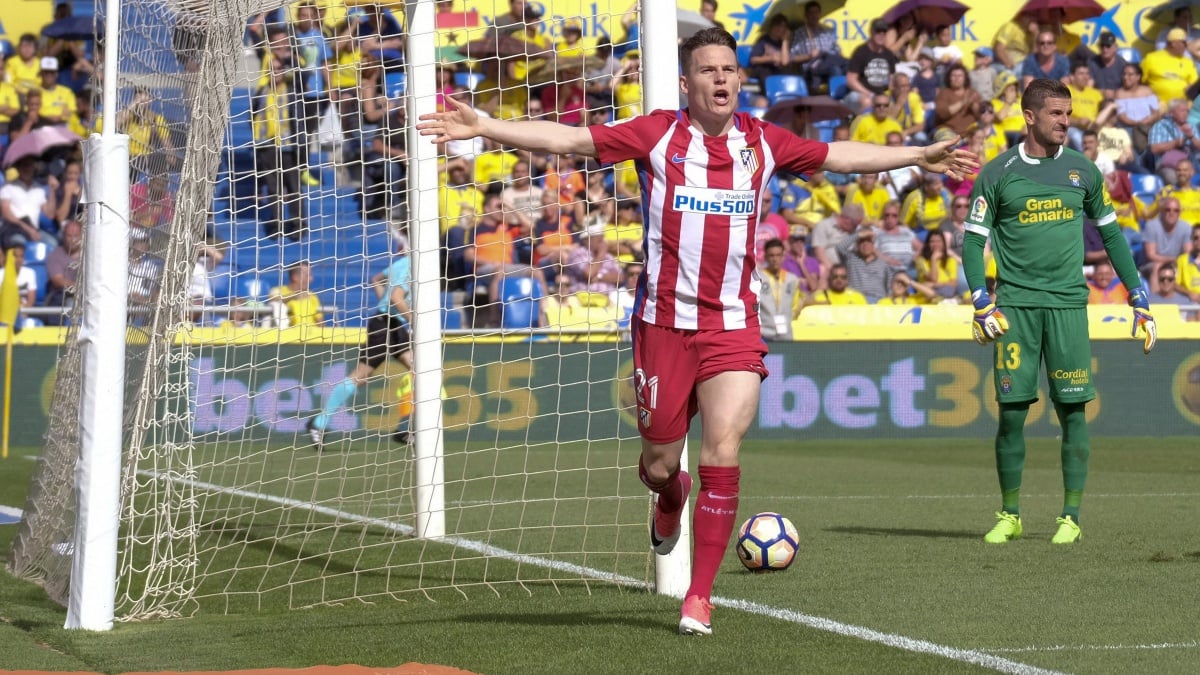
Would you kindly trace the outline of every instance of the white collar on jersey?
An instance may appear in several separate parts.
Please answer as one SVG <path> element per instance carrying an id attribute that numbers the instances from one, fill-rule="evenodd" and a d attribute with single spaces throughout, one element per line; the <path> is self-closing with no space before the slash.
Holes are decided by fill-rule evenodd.
<path id="1" fill-rule="evenodd" d="M 1042 158 L 1033 158 L 1027 155 L 1025 151 L 1025 143 L 1021 142 L 1018 146 L 1019 155 L 1024 162 L 1033 165 L 1039 164 Z M 1058 150 L 1052 159 L 1058 159 L 1063 153 L 1064 145 L 1060 145 Z"/>

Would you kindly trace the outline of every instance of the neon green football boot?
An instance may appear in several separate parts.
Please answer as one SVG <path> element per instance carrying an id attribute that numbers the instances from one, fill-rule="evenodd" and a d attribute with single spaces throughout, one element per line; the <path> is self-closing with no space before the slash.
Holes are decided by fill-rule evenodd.
<path id="1" fill-rule="evenodd" d="M 1052 539 L 1052 544 L 1072 544 L 1081 540 L 1081 530 L 1078 524 L 1074 522 L 1071 516 L 1068 515 L 1055 519 L 1058 524 L 1058 528 Z"/>
<path id="2" fill-rule="evenodd" d="M 995 544 L 1001 544 L 1011 540 L 1020 539 L 1023 530 L 1020 518 L 1020 516 L 1001 511 L 996 513 L 997 523 L 984 537 L 984 542 Z"/>

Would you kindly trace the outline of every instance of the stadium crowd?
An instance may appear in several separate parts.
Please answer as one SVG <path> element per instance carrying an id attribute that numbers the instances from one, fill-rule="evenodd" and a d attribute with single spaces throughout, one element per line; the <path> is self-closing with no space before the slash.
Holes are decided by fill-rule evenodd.
<path id="1" fill-rule="evenodd" d="M 991 46 L 964 53 L 949 26 L 920 26 L 911 16 L 871 22 L 869 38 L 847 55 L 821 16 L 819 3 L 809 2 L 800 23 L 777 15 L 739 55 L 742 72 L 741 112 L 772 120 L 805 137 L 917 146 L 956 135 L 986 162 L 1021 140 L 1025 125 L 1020 106 L 1021 89 L 1035 76 L 1062 79 L 1073 93 L 1070 145 L 1098 165 L 1155 303 L 1184 305 L 1194 320 L 1200 297 L 1200 189 L 1195 185 L 1200 117 L 1200 80 L 1194 60 L 1200 40 L 1188 7 L 1178 9 L 1152 52 L 1120 47 L 1108 31 L 1088 46 L 1058 23 L 1020 15 L 998 30 Z M 642 261 L 643 206 L 635 167 L 515 151 L 478 140 L 443 144 L 439 197 L 445 292 L 468 307 L 471 327 L 619 327 L 629 320 Z M 262 66 L 252 94 L 253 168 L 261 236 L 299 240 L 309 236 L 304 194 L 336 180 L 352 183 L 361 216 L 404 228 L 407 120 L 403 100 L 405 36 L 401 20 L 387 7 L 365 5 L 348 8 L 305 0 L 250 20 L 245 35 Z M 755 239 L 761 264 L 763 332 L 768 339 L 791 339 L 791 323 L 807 305 L 959 303 L 967 290 L 960 259 L 973 176 L 951 181 L 910 168 L 874 175 L 818 174 L 774 181 L 763 197 Z M 102 128 L 95 104 L 97 53 L 91 41 L 48 39 L 30 34 L 6 43 L 0 87 L 0 151 L 6 171 L 0 193 L 0 245 L 22 252 L 15 263 L 24 305 L 69 306 L 79 263 L 81 168 L 78 143 L 54 144 L 43 154 L 6 155 L 22 136 L 45 127 L 67 129 L 76 138 Z M 439 104 L 451 96 L 492 117 L 549 119 L 572 125 L 603 124 L 643 112 L 638 22 L 628 14 L 615 34 L 585 48 L 581 22 L 547 20 L 531 2 L 509 0 L 509 11 L 437 68 Z M 131 298 L 152 302 L 162 266 L 150 250 L 153 233 L 171 225 L 180 155 L 174 135 L 149 89 L 134 89 L 115 126 L 131 136 Z M 244 311 L 220 317 L 232 323 L 323 323 L 308 264 L 296 264 L 269 297 L 281 311 L 266 313 L 249 298 L 232 300 Z M 1086 268 L 1093 303 L 1124 303 L 1094 224 L 1088 224 Z M 214 301 L 211 274 L 224 256 L 225 243 L 211 238 L 198 253 L 190 292 L 198 308 Z M 173 44 L 182 69 L 193 68 L 197 48 L 178 31 Z M 438 16 L 461 13 L 460 1 L 440 0 Z M 50 21 L 69 17 L 71 4 L 59 2 Z M 39 279 L 21 267 L 32 261 L 44 267 Z M 714 0 L 702 0 L 702 14 L 716 11 Z M 333 157 L 341 174 L 321 171 Z"/>

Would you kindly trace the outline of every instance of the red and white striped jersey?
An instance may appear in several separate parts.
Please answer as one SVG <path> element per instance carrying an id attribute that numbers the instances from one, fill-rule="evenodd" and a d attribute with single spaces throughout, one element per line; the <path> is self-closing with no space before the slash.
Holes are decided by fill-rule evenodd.
<path id="1" fill-rule="evenodd" d="M 641 184 L 644 233 L 643 249 L 646 259 L 634 311 L 643 321 L 660 326 L 694 330 L 735 329 L 759 325 L 757 306 L 760 285 L 755 256 L 755 234 L 762 191 L 778 169 L 805 176 L 824 164 L 829 146 L 797 137 L 790 132 L 743 113 L 735 113 L 734 126 L 726 136 L 707 136 L 691 125 L 687 111 L 658 110 L 646 115 L 590 128 L 599 161 L 607 164 L 634 159 Z"/>

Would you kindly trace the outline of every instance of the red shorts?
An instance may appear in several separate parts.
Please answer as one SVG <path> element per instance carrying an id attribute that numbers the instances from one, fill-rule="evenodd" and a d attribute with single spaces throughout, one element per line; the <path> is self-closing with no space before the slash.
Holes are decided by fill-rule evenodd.
<path id="1" fill-rule="evenodd" d="M 685 330 L 646 324 L 635 317 L 631 323 L 634 369 L 634 384 L 638 409 L 638 426 L 641 437 L 655 444 L 671 443 L 685 437 L 698 407 L 695 391 L 696 385 L 723 372 L 751 371 L 765 379 L 768 374 L 763 362 L 767 347 L 757 326 L 732 330 Z"/>

